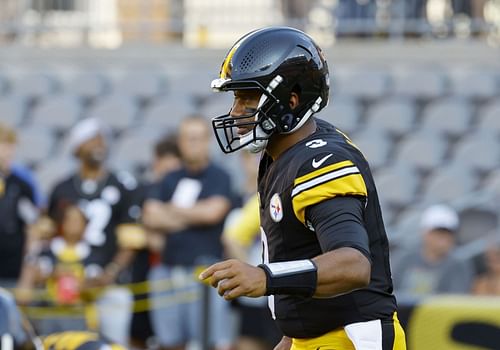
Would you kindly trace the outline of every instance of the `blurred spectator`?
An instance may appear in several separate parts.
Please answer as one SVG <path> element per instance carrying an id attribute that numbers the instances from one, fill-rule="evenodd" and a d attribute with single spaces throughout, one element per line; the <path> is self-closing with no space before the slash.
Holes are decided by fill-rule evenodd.
<path id="1" fill-rule="evenodd" d="M 39 208 L 43 208 L 46 204 L 46 200 L 44 196 L 37 180 L 32 170 L 28 167 L 22 164 L 14 163 L 12 166 L 11 171 L 30 185 L 32 189 L 34 197 L 34 201 L 35 205 Z"/>
<path id="2" fill-rule="evenodd" d="M 478 295 L 500 295 L 500 245 L 497 243 L 488 248 L 485 253 L 485 257 L 486 271 L 478 276 L 474 282 L 472 293 Z"/>
<path id="3" fill-rule="evenodd" d="M 337 30 L 340 36 L 344 34 L 349 35 L 353 34 L 361 36 L 365 34 L 372 34 L 374 30 L 376 10 L 376 4 L 375 0 L 339 0 L 338 5 L 335 11 L 338 23 Z"/>
<path id="4" fill-rule="evenodd" d="M 142 206 L 146 195 L 151 192 L 168 173 L 177 170 L 181 167 L 181 161 L 177 143 L 177 136 L 174 134 L 166 134 L 156 142 L 154 149 L 154 158 L 151 166 L 149 179 L 138 187 L 136 194 L 137 198 L 136 203 Z M 159 264 L 161 260 L 161 251 L 165 243 L 165 236 L 160 232 L 149 230 L 146 231 L 147 239 L 147 247 L 138 251 L 132 265 L 132 269 L 131 274 L 133 283 L 138 283 L 146 281 L 150 268 Z M 146 342 L 153 334 L 150 319 L 149 311 L 144 311 L 134 312 L 132 319 L 130 335 L 131 335 L 131 346 L 138 348 L 146 348 Z M 146 294 L 134 294 L 135 301 L 144 300 L 150 297 Z"/>
<path id="5" fill-rule="evenodd" d="M 12 171 L 12 164 L 15 152 L 17 139 L 15 131 L 4 124 L 0 124 L 0 232 L 2 244 L 0 246 L 0 255 L 2 258 L 2 263 L 0 269 L 0 286 L 10 288 L 15 286 L 20 275 L 23 257 L 25 251 L 26 239 L 26 226 L 37 219 L 38 211 L 34 203 L 35 200 L 33 190 L 29 183 Z"/>
<path id="6" fill-rule="evenodd" d="M 459 225 L 459 218 L 457 214 L 452 208 L 442 205 L 436 205 L 428 208 L 424 211 L 421 219 L 422 239 L 422 245 L 410 252 L 399 257 L 393 265 L 393 279 L 395 292 L 402 300 L 406 297 L 420 297 L 440 293 L 468 293 L 470 289 L 473 269 L 470 264 L 460 260 L 452 254 L 458 240 L 456 236 Z"/>
<path id="7" fill-rule="evenodd" d="M 131 192 L 136 186 L 135 178 L 110 171 L 105 164 L 108 152 L 108 130 L 96 119 L 90 118 L 81 121 L 72 128 L 69 138 L 70 150 L 79 162 L 79 168 L 75 173 L 56 185 L 49 197 L 48 214 L 57 221 L 68 204 L 73 203 L 82 207 L 89 221 L 84 236 L 91 249 L 92 258 L 102 271 L 95 271 L 95 278 L 86 281 L 86 287 L 112 287 L 105 290 L 97 302 L 101 332 L 111 340 L 124 344 L 127 340 L 131 316 L 131 308 L 132 298 L 128 289 L 116 286 L 116 282 L 125 281 L 126 274 L 121 274 L 128 266 L 134 255 L 134 244 L 140 232 L 130 223 L 134 220 L 131 216 L 132 210 Z"/>
<path id="8" fill-rule="evenodd" d="M 81 306 L 86 293 L 91 291 L 85 291 L 85 279 L 100 278 L 95 272 L 102 270 L 92 262 L 91 247 L 83 238 L 88 222 L 87 218 L 80 207 L 70 204 L 64 210 L 60 221 L 57 226 L 60 227 L 61 235 L 53 238 L 48 246 L 43 248 L 38 254 L 32 253 L 26 257 L 26 261 L 19 285 L 19 291 L 18 300 L 27 305 L 32 302 L 36 305 L 61 306 L 71 307 L 76 306 Z M 84 315 L 75 315 L 75 317 L 56 317 L 49 315 L 37 322 L 37 329 L 40 334 L 47 334 L 70 330 L 85 330 L 87 326 Z M 49 297 L 50 302 L 33 299 L 31 292 L 38 285 L 44 287 Z"/>
<path id="9" fill-rule="evenodd" d="M 152 321 L 154 332 L 161 347 L 169 349 L 181 349 L 194 340 L 201 341 L 202 305 L 201 297 L 202 285 L 195 280 L 195 271 L 198 266 L 205 265 L 220 259 L 222 255 L 221 235 L 225 218 L 231 206 L 231 185 L 229 175 L 211 161 L 209 152 L 211 135 L 207 121 L 200 117 L 191 117 L 182 121 L 179 130 L 178 143 L 183 165 L 182 168 L 167 175 L 145 204 L 143 211 L 143 222 L 149 229 L 163 231 L 167 236 L 167 241 L 162 253 L 162 264 L 152 269 L 149 280 L 153 282 L 152 309 Z M 219 349 L 229 347 L 232 341 L 230 332 L 229 305 L 217 295 L 215 290 L 210 287 L 210 326 L 211 344 Z"/>
<path id="10" fill-rule="evenodd" d="M 2 350 L 13 349 L 21 349 L 26 350 L 39 349 L 42 347 L 37 347 L 38 343 L 35 337 L 35 335 L 30 325 L 23 317 L 16 305 L 15 298 L 6 290 L 0 287 L 0 332 L 1 342 L 0 347 Z"/>
<path id="11" fill-rule="evenodd" d="M 245 203 L 242 208 L 233 210 L 227 220 L 223 235 L 223 240 L 227 255 L 231 258 L 236 258 L 257 266 L 262 261 L 262 244 L 260 236 L 260 226 L 258 196 L 256 192 L 258 164 L 259 160 L 258 156 L 246 151 L 241 152 L 243 166 L 246 175 L 245 188 Z M 238 336 L 236 350 L 272 350 L 283 336 L 272 319 L 266 297 L 256 298 L 241 297 L 234 301 L 240 317 Z"/>

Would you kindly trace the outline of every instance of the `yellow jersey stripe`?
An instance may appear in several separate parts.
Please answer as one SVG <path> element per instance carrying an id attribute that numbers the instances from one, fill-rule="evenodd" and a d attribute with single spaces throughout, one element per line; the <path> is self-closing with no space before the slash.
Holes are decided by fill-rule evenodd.
<path id="1" fill-rule="evenodd" d="M 292 197 L 292 204 L 294 212 L 298 220 L 304 224 L 305 224 L 305 212 L 306 208 L 337 196 L 346 196 L 350 195 L 361 196 L 367 196 L 367 189 L 362 176 L 359 172 L 354 173 L 350 173 L 346 175 L 322 182 L 306 188 Z"/>
<path id="2" fill-rule="evenodd" d="M 354 166 L 354 165 L 351 160 L 347 160 L 345 161 L 339 162 L 319 169 L 302 176 L 295 179 L 294 182 L 294 186 L 296 186 L 314 178 L 320 176 L 338 169 L 350 166 Z"/>
<path id="3" fill-rule="evenodd" d="M 332 171 L 302 183 L 294 187 L 292 191 L 292 198 L 301 192 L 325 182 L 333 180 L 347 175 L 359 173 L 359 169 L 355 166 L 350 166 L 352 167 L 347 167 Z"/>

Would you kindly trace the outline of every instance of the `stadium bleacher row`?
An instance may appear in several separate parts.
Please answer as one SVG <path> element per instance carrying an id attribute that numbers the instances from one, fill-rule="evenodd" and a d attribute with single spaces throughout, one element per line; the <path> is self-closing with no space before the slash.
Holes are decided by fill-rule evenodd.
<path id="1" fill-rule="evenodd" d="M 437 67 L 416 67 L 412 69 L 334 68 L 331 103 L 320 115 L 345 131 L 364 152 L 372 166 L 379 189 L 387 223 L 392 227 L 397 227 L 418 208 L 436 202 L 446 202 L 486 189 L 500 194 L 500 72 L 493 69 L 441 69 Z M 167 74 L 147 69 L 128 73 L 116 79 L 105 72 L 83 71 L 69 78 L 46 72 L 12 75 L 0 71 L 0 117 L 17 128 L 20 136 L 19 158 L 34 168 L 45 192 L 53 182 L 72 166 L 65 143 L 68 129 L 79 119 L 90 116 L 102 119 L 111 129 L 111 164 L 139 173 L 145 169 L 150 158 L 152 144 L 164 131 L 173 130 L 184 116 L 194 113 L 212 116 L 226 112 L 230 105 L 230 96 L 212 94 L 209 88 L 210 74 L 191 74 L 171 85 Z M 237 156 L 232 156 L 224 162 L 233 173 L 238 167 Z M 218 151 L 213 153 L 218 157 L 222 157 Z"/>

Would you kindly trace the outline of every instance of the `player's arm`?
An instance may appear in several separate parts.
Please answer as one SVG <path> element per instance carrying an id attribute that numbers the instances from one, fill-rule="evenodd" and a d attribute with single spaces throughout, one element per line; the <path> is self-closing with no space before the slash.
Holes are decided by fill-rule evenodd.
<path id="1" fill-rule="evenodd" d="M 312 259 L 312 261 L 316 267 L 317 279 L 314 295 L 316 297 L 328 297 L 345 293 L 367 286 L 370 280 L 371 268 L 368 235 L 363 223 L 363 201 L 355 197 L 335 197 L 335 198 L 322 202 L 306 210 L 308 218 L 314 228 L 323 252 L 325 253 Z"/>

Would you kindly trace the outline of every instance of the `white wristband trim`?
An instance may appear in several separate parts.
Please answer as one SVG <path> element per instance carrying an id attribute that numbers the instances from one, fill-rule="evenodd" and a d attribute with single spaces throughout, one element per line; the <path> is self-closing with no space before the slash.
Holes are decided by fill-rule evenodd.
<path id="1" fill-rule="evenodd" d="M 273 277 L 281 276 L 286 275 L 311 271 L 315 270 L 316 268 L 312 261 L 308 259 L 300 260 L 282 262 L 270 263 L 266 264 L 270 271 Z"/>

